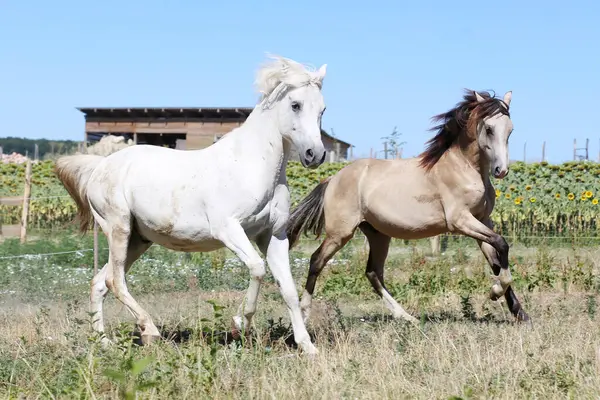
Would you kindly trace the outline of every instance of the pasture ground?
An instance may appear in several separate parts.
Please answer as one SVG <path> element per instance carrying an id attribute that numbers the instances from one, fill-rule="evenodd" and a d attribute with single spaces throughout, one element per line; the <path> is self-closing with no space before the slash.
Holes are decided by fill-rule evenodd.
<path id="1" fill-rule="evenodd" d="M 143 348 L 136 344 L 133 319 L 110 293 L 105 305 L 106 324 L 116 344 L 104 351 L 89 329 L 88 292 L 92 258 L 89 252 L 25 258 L 5 258 L 17 254 L 44 253 L 90 247 L 91 239 L 64 234 L 22 246 L 11 240 L 0 245 L 0 398 L 178 398 L 239 398 L 332 399 L 409 398 L 413 399 L 596 398 L 600 392 L 600 330 L 597 313 L 600 254 L 599 246 L 561 243 L 513 244 L 510 255 L 516 292 L 533 320 L 533 329 L 514 323 L 504 304 L 488 300 L 490 270 L 473 240 L 451 241 L 445 254 L 431 258 L 427 241 L 405 243 L 395 240 L 386 268 L 386 284 L 396 299 L 412 314 L 421 318 L 420 328 L 392 319 L 363 274 L 367 253 L 362 239 L 357 239 L 340 252 L 319 279 L 309 329 L 320 352 L 314 359 L 299 354 L 294 347 L 285 306 L 269 273 L 261 290 L 252 343 L 231 340 L 225 334 L 249 281 L 247 270 L 227 251 L 188 255 L 154 247 L 134 266 L 128 277 L 129 288 L 170 339 Z M 303 287 L 310 253 L 317 243 L 308 241 L 292 252 L 292 267 L 298 289 Z"/>

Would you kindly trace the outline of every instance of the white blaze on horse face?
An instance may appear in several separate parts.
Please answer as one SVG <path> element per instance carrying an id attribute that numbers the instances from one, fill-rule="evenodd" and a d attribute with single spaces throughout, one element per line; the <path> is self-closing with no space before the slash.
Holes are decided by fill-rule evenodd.
<path id="1" fill-rule="evenodd" d="M 500 179 L 504 178 L 508 173 L 509 158 L 508 141 L 513 129 L 513 123 L 508 115 L 499 114 L 484 119 L 478 134 L 479 147 L 484 151 L 490 163 L 490 168 L 494 177 Z M 509 107 L 512 97 L 512 91 L 509 91 L 504 94 L 503 101 Z M 484 98 L 475 92 L 476 97 L 479 102 L 483 102 Z"/>
<path id="2" fill-rule="evenodd" d="M 309 84 L 298 88 L 291 88 L 277 105 L 278 111 L 279 130 L 285 139 L 292 143 L 298 154 L 301 163 L 307 168 L 315 168 L 322 164 L 325 158 L 325 149 L 321 137 L 321 121 L 325 108 L 323 96 L 319 87 L 313 84 Z M 325 73 L 325 65 L 317 72 L 323 77 Z"/>
<path id="3" fill-rule="evenodd" d="M 480 148 L 484 150 L 490 164 L 491 171 L 494 177 L 500 179 L 504 178 L 508 173 L 509 158 L 508 141 L 513 129 L 513 125 L 509 116 L 502 114 L 497 114 L 492 117 L 484 119 L 479 134 L 479 140 Z"/>

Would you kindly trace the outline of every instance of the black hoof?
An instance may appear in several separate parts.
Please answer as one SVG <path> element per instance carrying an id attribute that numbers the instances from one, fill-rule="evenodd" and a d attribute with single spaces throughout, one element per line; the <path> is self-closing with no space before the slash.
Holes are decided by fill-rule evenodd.
<path id="1" fill-rule="evenodd" d="M 515 317 L 517 322 L 520 323 L 524 323 L 529 327 L 533 327 L 531 318 L 530 318 L 526 312 L 521 309 L 516 313 Z"/>

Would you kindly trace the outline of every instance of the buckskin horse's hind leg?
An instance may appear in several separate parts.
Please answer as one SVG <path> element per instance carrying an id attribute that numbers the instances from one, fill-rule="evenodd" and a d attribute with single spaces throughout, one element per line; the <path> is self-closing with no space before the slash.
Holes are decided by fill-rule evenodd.
<path id="1" fill-rule="evenodd" d="M 359 226 L 369 241 L 369 246 L 370 250 L 365 273 L 375 291 L 384 301 L 386 306 L 392 313 L 395 318 L 402 318 L 414 324 L 418 324 L 419 320 L 414 317 L 404 310 L 394 298 L 390 294 L 385 287 L 383 274 L 385 263 L 388 253 L 391 238 L 378 231 L 369 224 L 363 221 Z"/>

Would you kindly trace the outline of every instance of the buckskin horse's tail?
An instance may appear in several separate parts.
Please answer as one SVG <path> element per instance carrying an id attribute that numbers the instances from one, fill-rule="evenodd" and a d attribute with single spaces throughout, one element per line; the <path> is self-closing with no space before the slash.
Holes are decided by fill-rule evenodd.
<path id="1" fill-rule="evenodd" d="M 326 178 L 317 185 L 298 205 L 292 212 L 288 220 L 287 234 L 290 249 L 295 245 L 299 237 L 302 233 L 306 234 L 310 231 L 319 238 L 325 222 L 325 217 L 323 209 L 324 203 L 324 196 L 331 178 Z"/>
<path id="2" fill-rule="evenodd" d="M 85 154 L 81 155 L 76 155 L 64 156 L 58 159 L 55 166 L 55 172 L 58 178 L 77 205 L 81 233 L 85 233 L 93 221 L 93 217 L 87 195 L 87 183 L 91 174 L 104 157 L 99 155 L 94 155 Z"/>

